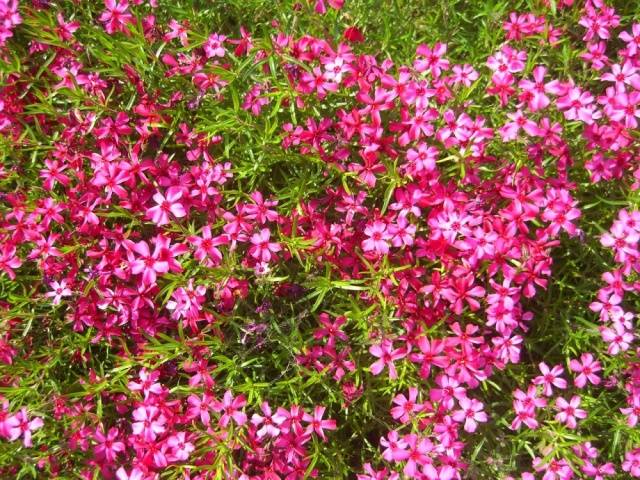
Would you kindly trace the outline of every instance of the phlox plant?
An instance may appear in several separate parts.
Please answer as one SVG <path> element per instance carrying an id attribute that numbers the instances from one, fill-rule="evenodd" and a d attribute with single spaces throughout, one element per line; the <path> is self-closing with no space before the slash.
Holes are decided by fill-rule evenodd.
<path id="1" fill-rule="evenodd" d="M 640 478 L 640 350 L 637 339 L 640 280 L 640 9 L 631 2 L 596 0 L 475 0 L 391 2 L 364 0 L 237 1 L 163 0 L 0 0 L 0 478 L 246 480 L 356 479 L 361 480 L 547 480 Z"/>

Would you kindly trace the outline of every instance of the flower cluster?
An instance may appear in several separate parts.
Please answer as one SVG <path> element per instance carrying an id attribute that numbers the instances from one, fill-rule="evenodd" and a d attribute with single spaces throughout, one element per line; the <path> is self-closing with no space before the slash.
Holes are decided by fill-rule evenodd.
<path id="1" fill-rule="evenodd" d="M 155 480 L 161 478 L 263 480 L 354 477 L 364 480 L 495 478 L 531 480 L 603 479 L 619 474 L 640 478 L 640 363 L 635 330 L 635 295 L 640 289 L 640 217 L 635 196 L 640 185 L 640 24 L 625 25 L 626 17 L 602 0 L 544 2 L 536 12 L 511 12 L 494 25 L 493 49 L 472 55 L 453 40 L 412 44 L 404 61 L 374 52 L 364 19 L 353 20 L 348 1 L 330 0 L 296 3 L 290 20 L 248 25 L 207 8 L 200 13 L 154 0 L 105 0 L 101 3 L 0 0 L 0 389 L 0 475 Z M 564 309 L 581 312 L 566 325 L 555 318 Z M 576 294 L 554 304 L 554 288 Z M 329 37 L 327 25 L 344 27 L 341 37 Z M 593 291 L 570 284 L 579 276 Z M 617 214 L 607 232 L 599 223 Z M 590 283 L 596 270 L 603 283 Z"/>

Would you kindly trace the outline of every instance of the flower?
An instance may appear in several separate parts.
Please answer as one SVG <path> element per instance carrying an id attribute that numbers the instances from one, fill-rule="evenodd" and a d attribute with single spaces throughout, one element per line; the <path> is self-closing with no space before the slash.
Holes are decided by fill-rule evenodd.
<path id="1" fill-rule="evenodd" d="M 380 359 L 371 365 L 370 370 L 373 375 L 378 375 L 386 366 L 389 370 L 389 378 L 393 380 L 397 378 L 397 372 L 393 361 L 406 357 L 406 353 L 402 348 L 394 349 L 391 340 L 383 339 L 379 345 L 372 345 L 369 349 L 370 354 Z"/>
<path id="2" fill-rule="evenodd" d="M 282 248 L 278 242 L 269 242 L 271 233 L 268 228 L 264 228 L 258 233 L 252 235 L 250 239 L 252 245 L 249 249 L 249 253 L 253 258 L 262 262 L 268 262 L 276 258 L 276 253 L 282 250 Z"/>
<path id="3" fill-rule="evenodd" d="M 98 444 L 94 447 L 94 451 L 99 458 L 105 458 L 107 462 L 111 463 L 115 461 L 117 453 L 125 451 L 125 444 L 122 442 L 117 440 L 119 436 L 119 430 L 115 427 L 110 428 L 106 436 L 101 425 L 95 432 L 94 437 L 97 443 Z"/>
<path id="4" fill-rule="evenodd" d="M 418 393 L 418 389 L 414 387 L 410 387 L 408 391 L 409 395 L 408 399 L 404 394 L 400 394 L 393 398 L 393 402 L 396 406 L 392 408 L 390 412 L 392 417 L 402 423 L 408 423 L 414 415 L 422 410 L 423 406 L 416 402 Z"/>
<path id="5" fill-rule="evenodd" d="M 227 37 L 216 33 L 209 36 L 203 47 L 206 54 L 207 58 L 218 57 L 225 57 L 226 51 L 223 45 Z"/>
<path id="6" fill-rule="evenodd" d="M 563 374 L 564 370 L 561 366 L 557 365 L 550 369 L 545 362 L 540 362 L 539 367 L 542 375 L 534 378 L 533 383 L 536 385 L 543 385 L 543 392 L 545 396 L 551 396 L 553 387 L 561 389 L 567 389 L 567 381 L 559 376 Z"/>
<path id="7" fill-rule="evenodd" d="M 579 374 L 574 380 L 574 384 L 579 388 L 583 388 L 587 383 L 587 381 L 595 385 L 599 384 L 601 380 L 599 376 L 595 374 L 602 370 L 600 363 L 594 359 L 593 355 L 589 353 L 585 353 L 581 355 L 580 360 L 572 359 L 570 362 L 570 366 L 571 370 Z"/>
<path id="8" fill-rule="evenodd" d="M 22 407 L 17 413 L 6 420 L 5 426 L 10 441 L 13 441 L 22 436 L 24 447 L 32 447 L 32 432 L 41 428 L 44 424 L 42 418 L 36 417 L 30 420 L 29 419 L 26 408 Z"/>
<path id="9" fill-rule="evenodd" d="M 146 216 L 156 224 L 160 226 L 170 223 L 169 214 L 171 214 L 177 218 L 185 217 L 187 213 L 183 205 L 177 201 L 181 199 L 183 193 L 181 189 L 174 187 L 172 187 L 167 190 L 166 197 L 161 193 L 157 192 L 152 196 L 157 205 L 146 210 Z"/>
<path id="10" fill-rule="evenodd" d="M 234 398 L 231 391 L 227 390 L 224 394 L 222 401 L 214 401 L 212 405 L 213 410 L 216 412 L 222 413 L 219 422 L 220 427 L 225 428 L 229 423 L 232 418 L 240 427 L 247 422 L 247 417 L 245 413 L 240 410 L 247 404 L 244 396 L 240 395 Z"/>
<path id="11" fill-rule="evenodd" d="M 62 297 L 67 297 L 72 295 L 71 290 L 67 286 L 66 280 L 61 280 L 60 282 L 54 281 L 50 284 L 52 291 L 45 293 L 45 297 L 49 298 L 53 297 L 52 305 L 59 305 L 61 301 Z"/>
<path id="12" fill-rule="evenodd" d="M 364 228 L 364 234 L 370 237 L 362 241 L 362 247 L 365 252 L 374 252 L 379 255 L 386 255 L 389 251 L 389 246 L 388 241 L 392 238 L 391 234 L 387 231 L 387 225 L 380 221 L 376 221 Z"/>
<path id="13" fill-rule="evenodd" d="M 106 32 L 110 34 L 113 34 L 117 32 L 128 34 L 127 25 L 134 22 L 132 14 L 128 12 L 129 5 L 127 0 L 104 0 L 104 2 L 106 9 L 99 17 L 99 21 L 104 24 Z"/>
<path id="14" fill-rule="evenodd" d="M 186 439 L 186 432 L 179 432 L 167 438 L 167 446 L 172 450 L 169 457 L 170 461 L 186 461 L 189 457 L 190 453 L 195 450 L 195 446 Z"/>
<path id="15" fill-rule="evenodd" d="M 573 396 L 569 402 L 560 397 L 557 397 L 555 407 L 560 412 L 556 414 L 555 419 L 560 422 L 566 424 L 568 428 L 575 429 L 577 425 L 576 419 L 584 419 L 587 415 L 586 411 L 578 408 L 581 402 L 581 398 L 578 396 Z"/>
<path id="16" fill-rule="evenodd" d="M 305 435 L 314 432 L 325 441 L 327 440 L 323 429 L 334 430 L 337 428 L 335 420 L 331 419 L 322 420 L 326 408 L 322 406 L 315 406 L 314 409 L 313 415 L 305 413 L 302 420 L 309 423 L 305 431 Z"/>
<path id="17" fill-rule="evenodd" d="M 486 414 L 483 410 L 484 407 L 482 403 L 474 399 L 465 398 L 459 399 L 460 410 L 453 411 L 452 419 L 460 423 L 464 422 L 464 430 L 472 434 L 477 428 L 477 422 L 487 422 L 488 418 Z"/>
<path id="18" fill-rule="evenodd" d="M 133 419 L 136 421 L 131 424 L 133 435 L 139 435 L 146 441 L 154 441 L 158 434 L 164 433 L 166 429 L 166 418 L 162 415 L 157 407 L 153 406 L 140 406 L 133 411 Z"/>

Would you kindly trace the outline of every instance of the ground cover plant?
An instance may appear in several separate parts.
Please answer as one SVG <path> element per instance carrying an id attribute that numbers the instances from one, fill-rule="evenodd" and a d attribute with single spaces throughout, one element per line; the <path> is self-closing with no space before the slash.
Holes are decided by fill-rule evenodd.
<path id="1" fill-rule="evenodd" d="M 436 1 L 314 0 L 297 2 L 166 0 L 0 0 L 0 477 L 129 480 L 184 479 L 292 480 L 308 478 L 373 480 L 532 479 L 627 479 L 640 477 L 640 355 L 636 331 L 640 286 L 640 7 L 629 1 L 577 0 L 468 0 Z"/>

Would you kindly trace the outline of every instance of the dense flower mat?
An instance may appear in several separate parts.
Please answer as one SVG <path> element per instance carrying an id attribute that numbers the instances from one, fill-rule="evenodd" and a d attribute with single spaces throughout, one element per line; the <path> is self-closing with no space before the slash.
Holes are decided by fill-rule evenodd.
<path id="1" fill-rule="evenodd" d="M 0 0 L 0 478 L 163 479 L 523 479 L 624 479 L 640 477 L 640 364 L 635 321 L 640 283 L 640 133 L 640 6 L 596 0 L 403 2 L 320 0 L 308 2 L 161 0 Z"/>

